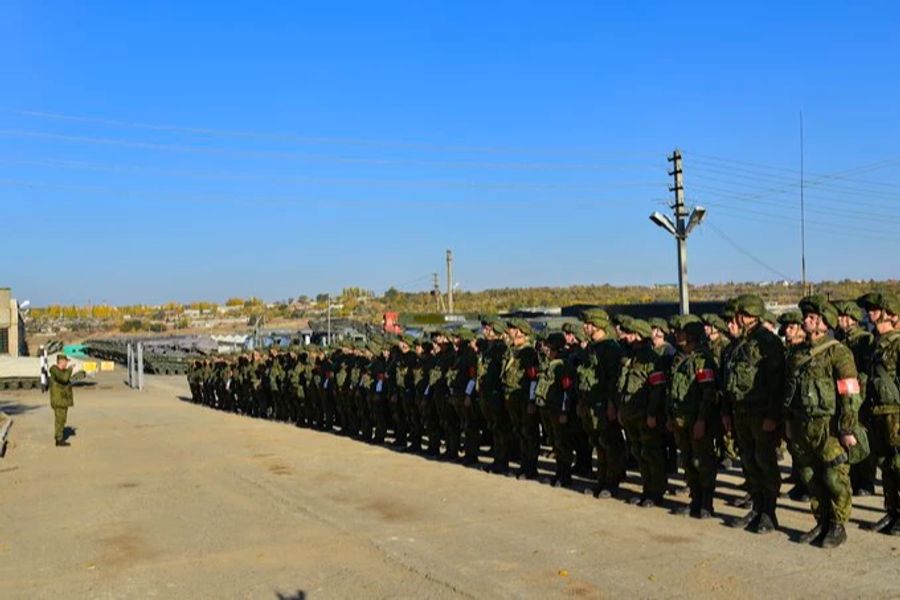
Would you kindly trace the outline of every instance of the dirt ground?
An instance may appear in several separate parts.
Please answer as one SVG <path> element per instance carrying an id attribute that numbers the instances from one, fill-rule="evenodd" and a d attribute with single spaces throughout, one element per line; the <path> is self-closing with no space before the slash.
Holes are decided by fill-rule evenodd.
<path id="1" fill-rule="evenodd" d="M 222 413 L 185 402 L 187 386 L 183 378 L 147 376 L 144 392 L 127 390 L 121 372 L 99 375 L 93 386 L 77 388 L 68 424 L 74 429 L 70 448 L 54 448 L 49 400 L 37 391 L 0 393 L 0 408 L 15 417 L 6 458 L 0 459 L 0 598 L 289 598 L 724 597 L 900 597 L 900 539 L 859 530 L 858 524 L 879 518 L 880 497 L 858 502 L 846 545 L 832 552 L 800 545 L 790 539 L 813 525 L 806 506 L 781 500 L 782 530 L 764 537 L 727 528 L 722 521 L 741 512 L 723 501 L 737 494 L 737 471 L 722 477 L 716 518 L 703 522 L 549 486 L 495 476 L 314 431 Z"/>

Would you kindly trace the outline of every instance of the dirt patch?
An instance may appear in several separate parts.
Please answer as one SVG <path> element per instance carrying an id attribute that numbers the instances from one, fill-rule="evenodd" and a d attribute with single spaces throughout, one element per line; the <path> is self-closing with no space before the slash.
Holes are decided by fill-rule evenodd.
<path id="1" fill-rule="evenodd" d="M 100 568 L 116 569 L 129 567 L 152 558 L 157 554 L 149 546 L 143 536 L 136 532 L 124 532 L 113 536 L 100 539 L 102 549 L 100 554 L 94 562 Z"/>
<path id="2" fill-rule="evenodd" d="M 681 544 L 690 543 L 692 539 L 684 536 L 680 536 L 668 534 L 661 534 L 651 533 L 650 537 L 655 541 L 666 544 Z"/>
<path id="3" fill-rule="evenodd" d="M 121 482 L 117 484 L 116 483 L 116 487 L 120 489 L 128 489 L 137 487 L 141 484 L 134 482 Z"/>
<path id="4" fill-rule="evenodd" d="M 418 516 L 418 511 L 412 507 L 396 501 L 383 499 L 376 499 L 368 502 L 361 506 L 362 509 L 368 511 L 376 513 L 382 520 L 390 522 L 406 522 L 415 520 Z"/>
<path id="5" fill-rule="evenodd" d="M 272 464 L 267 467 L 270 472 L 276 475 L 280 475 L 281 476 L 286 475 L 290 475 L 294 473 L 293 469 L 288 466 L 283 464 L 278 463 L 276 464 Z"/>

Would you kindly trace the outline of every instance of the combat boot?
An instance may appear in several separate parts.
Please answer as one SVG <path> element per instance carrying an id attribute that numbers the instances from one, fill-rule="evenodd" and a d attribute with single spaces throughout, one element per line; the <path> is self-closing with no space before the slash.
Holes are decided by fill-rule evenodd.
<path id="1" fill-rule="evenodd" d="M 847 537 L 846 531 L 844 525 L 840 523 L 832 523 L 827 532 L 821 541 L 821 547 L 827 549 L 834 548 L 839 546 L 846 541 Z"/>
<path id="2" fill-rule="evenodd" d="M 752 495 L 748 492 L 741 497 L 735 499 L 730 503 L 734 506 L 738 508 L 747 508 L 751 507 L 753 500 Z"/>
<path id="3" fill-rule="evenodd" d="M 900 536 L 900 519 L 895 519 L 891 525 L 887 528 L 881 531 L 887 534 L 893 536 Z"/>
<path id="4" fill-rule="evenodd" d="M 701 506 L 701 495 L 699 490 L 695 489 L 691 489 L 690 492 L 691 498 L 689 504 L 680 506 L 674 510 L 674 513 L 680 516 L 688 516 L 699 517 L 699 514 Z"/>
<path id="5" fill-rule="evenodd" d="M 702 520 L 711 518 L 714 515 L 713 504 L 714 495 L 712 491 L 709 491 L 703 492 L 701 504 L 697 518 Z"/>
<path id="6" fill-rule="evenodd" d="M 775 530 L 778 526 L 777 518 L 775 514 L 776 500 L 773 498 L 768 498 L 764 500 L 763 509 L 755 526 L 750 530 L 759 534 L 765 534 Z"/>
<path id="7" fill-rule="evenodd" d="M 614 484 L 606 485 L 598 484 L 594 492 L 594 497 L 604 499 L 614 498 L 618 496 L 619 490 L 618 484 Z"/>
<path id="8" fill-rule="evenodd" d="M 809 502 L 810 498 L 806 486 L 803 484 L 798 482 L 787 494 L 790 499 L 799 502 Z"/>
<path id="9" fill-rule="evenodd" d="M 762 499 L 753 499 L 752 503 L 752 507 L 746 515 L 731 522 L 730 526 L 734 528 L 755 529 L 760 519 L 762 507 Z"/>
<path id="10" fill-rule="evenodd" d="M 895 523 L 897 516 L 893 512 L 889 511 L 876 522 L 867 526 L 867 529 L 874 532 L 885 532 Z"/>
<path id="11" fill-rule="evenodd" d="M 817 520 L 815 527 L 802 535 L 798 539 L 798 543 L 811 544 L 821 542 L 828 532 L 826 520 Z"/>
<path id="12" fill-rule="evenodd" d="M 651 494 L 643 497 L 642 498 L 639 505 L 644 508 L 651 508 L 659 506 L 663 506 L 664 502 L 661 494 Z"/>

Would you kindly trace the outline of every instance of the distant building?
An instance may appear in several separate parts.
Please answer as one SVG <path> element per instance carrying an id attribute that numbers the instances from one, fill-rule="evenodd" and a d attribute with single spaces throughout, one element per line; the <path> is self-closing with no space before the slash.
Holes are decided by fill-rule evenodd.
<path id="1" fill-rule="evenodd" d="M 14 356 L 27 355 L 27 348 L 25 342 L 25 333 L 24 320 L 19 309 L 18 303 L 12 296 L 10 288 L 0 288 L 0 354 Z"/>

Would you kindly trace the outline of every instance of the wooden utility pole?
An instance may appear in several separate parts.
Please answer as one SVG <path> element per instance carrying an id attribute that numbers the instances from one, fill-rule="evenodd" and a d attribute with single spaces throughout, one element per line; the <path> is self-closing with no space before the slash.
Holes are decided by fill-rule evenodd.
<path id="1" fill-rule="evenodd" d="M 444 306 L 443 295 L 440 288 L 439 283 L 438 273 L 433 273 L 433 288 L 432 293 L 435 297 L 436 305 L 438 311 L 442 313 L 446 312 Z"/>
<path id="2" fill-rule="evenodd" d="M 447 310 L 448 314 L 454 314 L 453 291 L 452 262 L 453 261 L 452 254 L 452 250 L 448 249 L 446 252 L 447 274 L 447 291 L 448 303 Z"/>

